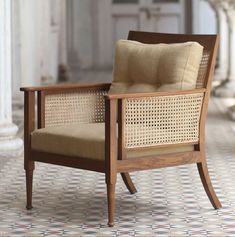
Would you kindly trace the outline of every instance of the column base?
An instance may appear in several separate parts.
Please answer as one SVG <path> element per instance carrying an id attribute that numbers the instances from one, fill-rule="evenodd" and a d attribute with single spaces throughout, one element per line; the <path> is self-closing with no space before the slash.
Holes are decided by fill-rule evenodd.
<path id="1" fill-rule="evenodd" d="M 18 128 L 15 124 L 11 123 L 7 123 L 9 124 L 4 124 L 0 125 L 0 158 L 3 157 L 19 157 L 23 152 L 23 143 L 22 139 L 16 137 L 16 134 L 18 130 Z"/>
<path id="2" fill-rule="evenodd" d="M 235 81 L 228 80 L 224 80 L 220 85 L 215 87 L 212 91 L 212 94 L 217 97 L 235 97 Z"/>

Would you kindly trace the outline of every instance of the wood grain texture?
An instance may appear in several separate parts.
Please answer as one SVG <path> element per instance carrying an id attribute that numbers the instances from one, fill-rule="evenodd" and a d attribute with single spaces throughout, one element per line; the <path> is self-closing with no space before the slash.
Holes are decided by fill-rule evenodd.
<path id="1" fill-rule="evenodd" d="M 55 91 L 66 91 L 71 90 L 82 89 L 101 88 L 108 88 L 110 87 L 110 83 L 99 83 L 95 84 L 64 84 L 52 85 L 46 86 L 28 87 L 22 87 L 21 86 L 20 91 Z"/>
<path id="2" fill-rule="evenodd" d="M 204 88 L 200 88 L 202 89 L 187 90 L 179 91 L 161 92 L 146 92 L 132 93 L 124 94 L 126 93 L 120 94 L 109 94 L 104 97 L 106 97 L 110 99 L 124 99 L 133 98 L 150 97 L 155 97 L 168 96 L 181 95 L 194 94 L 198 93 L 202 93 L 206 92 L 206 89 Z"/>
<path id="3" fill-rule="evenodd" d="M 169 144 L 162 144 L 150 146 L 141 147 L 137 147 L 129 148 L 127 146 L 126 150 L 127 152 L 130 151 L 137 151 L 141 150 L 141 151 L 154 149 L 158 148 L 162 148 L 166 147 L 165 148 L 170 146 L 171 147 L 178 147 L 191 145 L 194 146 L 192 145 L 197 145 L 200 143 L 196 142 L 181 142 L 183 143 Z"/>
<path id="4" fill-rule="evenodd" d="M 37 110 L 38 121 L 37 119 L 38 125 L 38 129 L 40 128 L 44 128 L 45 126 L 45 92 L 43 91 L 38 91 L 37 106 L 37 108 L 38 112 Z"/>
<path id="5" fill-rule="evenodd" d="M 35 167 L 34 162 L 32 159 L 31 146 L 31 132 L 34 131 L 35 127 L 35 93 L 33 92 L 25 92 L 24 97 L 24 167 L 26 175 L 26 195 L 27 199 L 26 208 L 28 209 L 32 209 L 32 196 L 33 176 L 33 171 Z"/>
<path id="6" fill-rule="evenodd" d="M 104 173 L 105 173 L 105 169 L 104 162 L 102 161 L 95 160 L 83 158 L 81 157 L 75 157 L 62 155 L 51 153 L 44 152 L 33 150 L 32 151 L 32 158 L 34 161 L 38 161 L 46 163 L 60 165 L 70 167 L 83 169 L 93 171 Z"/>
<path id="7" fill-rule="evenodd" d="M 33 92 L 26 92 L 24 95 L 24 153 L 25 169 L 31 169 L 35 167 L 29 162 L 31 157 L 30 158 L 31 146 L 31 132 L 35 130 L 35 93 Z"/>
<path id="8" fill-rule="evenodd" d="M 126 158 L 126 152 L 124 138 L 124 128 L 125 124 L 124 117 L 124 112 L 126 111 L 123 111 L 125 107 L 123 104 L 126 101 L 118 99 L 118 104 L 118 159 L 121 160 Z"/>
<path id="9" fill-rule="evenodd" d="M 124 128 L 125 120 L 124 122 L 125 104 L 124 106 L 125 101 L 123 100 L 118 100 L 118 160 L 121 160 L 126 159 L 126 153 L 127 149 L 125 149 L 124 136 Z M 126 173 L 121 173 L 121 178 L 122 176 L 123 181 L 130 193 L 131 194 L 135 194 L 137 191 L 131 178 L 129 174 L 130 173 L 124 172 Z"/>
<path id="10" fill-rule="evenodd" d="M 117 163 L 117 168 L 118 172 L 129 172 L 143 170 L 153 169 L 160 168 L 169 167 L 188 164 L 196 163 L 200 162 L 200 152 L 193 151 L 191 152 L 185 152 L 172 154 L 158 155 L 160 156 L 143 157 L 133 158 L 125 160 L 118 160 Z"/>
<path id="11" fill-rule="evenodd" d="M 117 138 L 116 130 L 117 108 L 117 100 L 113 100 L 105 99 L 105 110 L 106 108 L 105 115 L 105 171 L 106 169 L 105 175 L 107 188 L 108 210 L 108 225 L 113 227 L 114 223 L 115 201 L 115 188 L 117 176 Z"/>

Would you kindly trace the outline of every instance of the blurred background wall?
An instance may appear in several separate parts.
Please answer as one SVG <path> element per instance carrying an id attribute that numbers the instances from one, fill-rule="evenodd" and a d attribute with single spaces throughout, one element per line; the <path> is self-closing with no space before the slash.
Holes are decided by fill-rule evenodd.
<path id="1" fill-rule="evenodd" d="M 12 23 L 13 35 L 13 94 L 18 94 L 18 88 L 22 85 L 28 85 L 49 84 L 67 80 L 72 75 L 75 81 L 79 79 L 79 72 L 85 70 L 107 70 L 112 68 L 112 60 L 115 41 L 121 38 L 126 38 L 129 30 L 136 30 L 166 32 L 185 33 L 216 33 L 216 20 L 215 13 L 208 1 L 202 0 L 33 0 L 20 0 L 18 1 L 12 1 L 13 5 Z"/>

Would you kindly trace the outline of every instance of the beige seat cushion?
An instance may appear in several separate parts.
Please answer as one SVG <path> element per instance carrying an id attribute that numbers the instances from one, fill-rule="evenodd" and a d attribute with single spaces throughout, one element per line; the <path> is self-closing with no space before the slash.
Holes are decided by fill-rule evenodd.
<path id="1" fill-rule="evenodd" d="M 32 149 L 40 151 L 58 154 L 64 155 L 75 156 L 99 160 L 104 160 L 105 154 L 105 128 L 104 123 L 95 123 L 91 124 L 79 124 L 67 125 L 55 127 L 49 127 L 41 129 L 35 130 L 32 134 L 32 138 L 31 143 Z M 128 158 L 136 157 L 152 155 L 163 154 L 187 151 L 191 151 L 195 148 L 192 145 L 188 146 L 182 145 L 182 146 L 163 148 L 145 148 L 139 151 L 129 151 L 127 155 Z"/>
<path id="2" fill-rule="evenodd" d="M 113 73 L 113 81 L 109 93 L 116 94 L 114 93 L 146 92 L 165 91 L 195 89 L 198 73 L 203 52 L 203 46 L 196 42 L 190 42 L 170 44 L 144 44 L 136 41 L 120 40 L 117 43 L 116 48 Z"/>

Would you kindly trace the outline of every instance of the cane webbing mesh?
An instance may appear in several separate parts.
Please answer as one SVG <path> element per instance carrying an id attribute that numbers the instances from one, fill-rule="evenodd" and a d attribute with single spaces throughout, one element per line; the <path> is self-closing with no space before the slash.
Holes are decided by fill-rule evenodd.
<path id="1" fill-rule="evenodd" d="M 82 90 L 82 91 L 62 93 L 56 94 L 50 94 L 46 95 L 45 100 L 45 127 L 50 126 L 55 126 L 64 124 L 81 123 L 91 123 L 104 122 L 105 107 L 104 96 L 108 92 L 104 90 L 85 90 L 87 91 Z"/>
<path id="2" fill-rule="evenodd" d="M 204 49 L 203 54 L 201 61 L 197 79 L 196 88 L 201 88 L 205 87 L 205 79 L 208 68 L 208 65 L 210 56 L 210 52 L 205 50 Z"/>
<path id="3" fill-rule="evenodd" d="M 177 144 L 191 142 L 197 142 L 199 139 L 199 123 L 203 97 L 203 93 L 199 93 L 195 94 L 167 96 L 154 97 L 136 98 L 126 99 L 124 105 L 124 122 L 125 120 L 124 132 L 125 148 L 145 147 L 168 144 Z"/>

